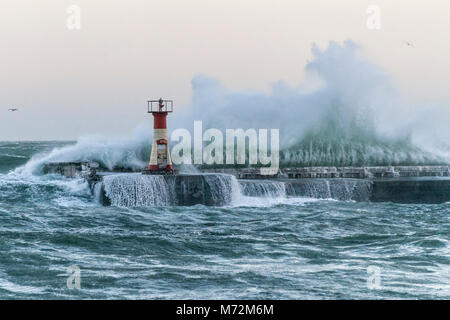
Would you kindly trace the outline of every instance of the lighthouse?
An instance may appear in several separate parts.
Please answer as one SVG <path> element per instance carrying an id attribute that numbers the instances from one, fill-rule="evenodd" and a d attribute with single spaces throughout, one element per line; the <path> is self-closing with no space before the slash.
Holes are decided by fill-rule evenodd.
<path id="1" fill-rule="evenodd" d="M 152 113 L 154 120 L 154 126 L 152 147 L 149 166 L 145 173 L 150 174 L 169 174 L 173 173 L 173 169 L 168 142 L 167 125 L 166 119 L 169 112 L 173 112 L 173 100 L 164 100 L 161 98 L 158 100 L 152 100 L 148 101 L 148 113 Z"/>

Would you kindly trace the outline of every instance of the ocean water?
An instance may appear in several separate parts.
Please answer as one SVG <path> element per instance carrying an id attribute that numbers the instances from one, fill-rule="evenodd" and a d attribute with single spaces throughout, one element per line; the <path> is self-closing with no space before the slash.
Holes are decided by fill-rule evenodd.
<path id="1" fill-rule="evenodd" d="M 35 299 L 283 299 L 450 299 L 450 204 L 429 205 L 415 204 L 371 203 L 300 198 L 285 198 L 277 191 L 270 197 L 241 197 L 231 205 L 222 207 L 193 206 L 103 207 L 94 200 L 85 181 L 67 179 L 54 175 L 41 175 L 38 170 L 26 170 L 31 158 L 40 153 L 44 154 L 67 143 L 47 142 L 2 142 L 0 146 L 0 299 L 30 298 Z M 70 266 L 76 266 L 80 271 L 80 289 L 67 287 Z"/>

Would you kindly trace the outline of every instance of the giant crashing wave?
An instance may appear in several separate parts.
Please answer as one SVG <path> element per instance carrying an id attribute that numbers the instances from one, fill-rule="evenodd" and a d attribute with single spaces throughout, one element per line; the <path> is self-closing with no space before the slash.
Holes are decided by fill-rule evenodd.
<path id="1" fill-rule="evenodd" d="M 311 59 L 306 66 L 307 80 L 303 86 L 291 87 L 281 82 L 276 83 L 269 94 L 257 91 L 245 92 L 230 91 L 214 79 L 199 74 L 192 81 L 193 97 L 191 103 L 175 112 L 169 120 L 169 128 L 191 128 L 195 120 L 202 120 L 204 129 L 211 128 L 225 129 L 280 128 L 280 166 L 355 166 L 448 164 L 450 160 L 450 128 L 447 124 L 448 110 L 437 107 L 413 109 L 396 94 L 389 78 L 380 68 L 365 59 L 355 43 L 348 41 L 341 44 L 332 41 L 324 51 L 313 45 Z M 47 154 L 36 155 L 21 170 L 38 172 L 45 162 L 82 161 L 97 161 L 104 168 L 111 170 L 118 168 L 138 170 L 146 166 L 149 158 L 152 135 L 152 126 L 148 123 L 137 127 L 131 136 L 115 139 L 98 136 L 82 136 L 74 145 L 58 148 Z M 436 130 L 428 130 L 431 122 Z"/>
<path id="2" fill-rule="evenodd" d="M 328 118 L 316 128 L 312 128 L 305 134 L 301 140 L 286 148 L 280 152 L 280 163 L 284 166 L 373 166 L 400 165 L 431 165 L 448 164 L 448 158 L 427 151 L 413 144 L 409 137 L 393 139 L 379 136 L 368 128 L 361 127 L 355 121 L 348 127 L 343 126 L 337 118 Z"/>
<path id="3" fill-rule="evenodd" d="M 312 58 L 305 66 L 307 78 L 302 86 L 292 87 L 282 82 L 276 83 L 269 94 L 256 91 L 237 92 L 228 90 L 215 79 L 200 75 L 192 80 L 193 94 L 192 104 L 178 117 L 177 127 L 195 120 L 201 115 L 205 129 L 209 127 L 222 129 L 229 128 L 274 128 L 280 130 L 280 162 L 282 166 L 358 166 L 444 164 L 450 163 L 450 130 L 447 124 L 450 115 L 448 109 L 437 106 L 412 106 L 396 93 L 391 80 L 381 68 L 364 58 L 359 47 L 353 41 L 347 41 L 342 44 L 330 42 L 328 47 L 323 50 L 314 45 L 312 49 Z M 432 122 L 434 130 L 428 129 Z"/>

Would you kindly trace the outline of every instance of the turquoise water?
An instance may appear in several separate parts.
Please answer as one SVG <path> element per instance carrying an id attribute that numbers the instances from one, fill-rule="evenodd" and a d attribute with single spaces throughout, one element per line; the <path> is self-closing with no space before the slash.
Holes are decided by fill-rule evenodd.
<path id="1" fill-rule="evenodd" d="M 362 203 L 307 199 L 260 199 L 228 207 L 178 206 L 131 208 L 103 207 L 95 202 L 85 182 L 53 176 L 44 176 L 19 169 L 36 153 L 47 152 L 63 143 L 0 143 L 0 298 L 71 299 L 77 298 L 112 299 L 126 298 L 133 299 L 270 299 L 450 299 L 450 204 L 428 205 L 404 205 L 388 203 Z M 67 284 L 67 268 L 74 265 L 80 268 L 80 289 L 68 289 Z M 373 266 L 380 271 L 379 286 L 373 287 L 367 285 Z"/>

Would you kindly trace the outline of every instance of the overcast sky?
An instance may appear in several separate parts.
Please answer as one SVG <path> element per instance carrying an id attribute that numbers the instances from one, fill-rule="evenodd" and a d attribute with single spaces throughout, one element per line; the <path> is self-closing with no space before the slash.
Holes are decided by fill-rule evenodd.
<path id="1" fill-rule="evenodd" d="M 13 140 L 74 139 L 83 134 L 97 133 L 114 136 L 128 133 L 140 123 L 151 118 L 146 113 L 146 99 L 163 97 L 175 100 L 175 109 L 188 105 L 191 97 L 191 78 L 197 74 L 205 74 L 216 78 L 232 90 L 269 90 L 271 84 L 282 80 L 294 86 L 301 84 L 305 76 L 304 67 L 311 54 L 312 42 L 324 49 L 330 40 L 341 41 L 352 39 L 363 48 L 364 54 L 390 74 L 399 91 L 411 100 L 411 105 L 436 101 L 445 104 L 450 100 L 450 2 L 439 0 L 345 0 L 341 1 L 331 0 L 141 0 L 106 1 L 96 0 L 2 0 L 0 7 L 0 140 Z M 67 21 L 72 15 L 66 11 L 70 5 L 77 5 L 81 10 L 81 29 L 68 29 Z M 365 12 L 370 4 L 380 7 L 380 29 L 368 29 L 366 20 L 372 15 Z M 8 112 L 13 107 L 20 108 L 19 112 Z M 412 43 L 414 47 L 406 45 L 405 40 Z"/>

